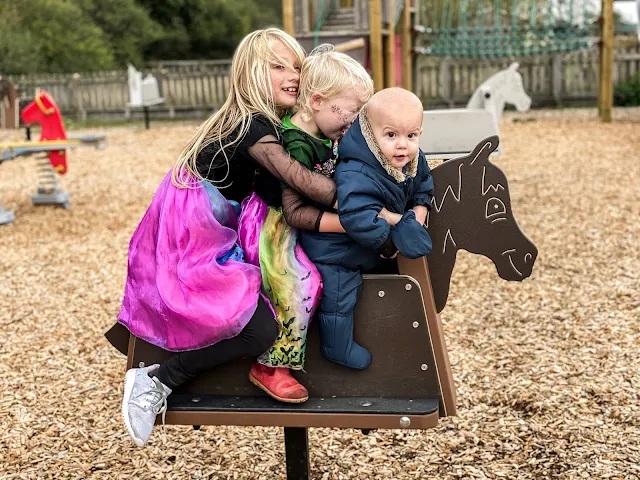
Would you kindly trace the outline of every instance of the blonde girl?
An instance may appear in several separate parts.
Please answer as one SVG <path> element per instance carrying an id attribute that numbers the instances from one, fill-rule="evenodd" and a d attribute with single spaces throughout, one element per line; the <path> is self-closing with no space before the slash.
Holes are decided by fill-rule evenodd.
<path id="1" fill-rule="evenodd" d="M 281 181 L 320 204 L 333 205 L 336 197 L 335 184 L 331 179 L 310 171 L 291 159 L 282 146 L 279 131 L 281 116 L 295 105 L 304 52 L 293 38 L 278 29 L 267 29 L 251 33 L 242 40 L 233 57 L 228 98 L 221 109 L 205 122 L 184 149 L 175 166 L 162 182 L 130 242 L 128 271 L 123 304 L 117 321 L 135 336 L 166 350 L 178 352 L 163 364 L 129 370 L 126 375 L 122 411 L 126 428 L 136 444 L 141 447 L 148 442 L 157 414 L 166 412 L 167 396 L 186 381 L 216 366 L 241 357 L 257 357 L 272 345 L 278 334 L 272 307 L 261 297 L 261 275 L 258 256 L 260 233 L 269 205 L 280 206 Z"/>

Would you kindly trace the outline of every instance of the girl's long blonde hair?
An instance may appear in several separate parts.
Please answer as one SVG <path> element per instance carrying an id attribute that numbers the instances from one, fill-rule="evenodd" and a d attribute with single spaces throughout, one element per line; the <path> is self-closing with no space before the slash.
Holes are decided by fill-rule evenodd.
<path id="1" fill-rule="evenodd" d="M 270 77 L 270 69 L 274 62 L 290 69 L 296 68 L 274 51 L 274 47 L 279 41 L 294 53 L 300 66 L 304 60 L 305 53 L 295 39 L 283 31 L 275 28 L 269 28 L 250 33 L 241 41 L 234 54 L 229 78 L 230 86 L 228 97 L 222 107 L 200 126 L 198 131 L 184 148 L 172 171 L 172 182 L 176 187 L 185 188 L 191 185 L 190 180 L 194 174 L 197 178 L 203 179 L 197 168 L 196 161 L 199 151 L 213 143 L 218 143 L 218 147 L 209 168 L 213 169 L 222 164 L 221 160 L 216 161 L 217 155 L 223 155 L 227 170 L 226 175 L 218 183 L 224 183 L 228 176 L 230 168 L 227 150 L 237 144 L 247 134 L 253 114 L 262 114 L 277 127 L 281 124 L 275 102 Z M 228 138 L 234 131 L 238 132 L 234 138 Z"/>

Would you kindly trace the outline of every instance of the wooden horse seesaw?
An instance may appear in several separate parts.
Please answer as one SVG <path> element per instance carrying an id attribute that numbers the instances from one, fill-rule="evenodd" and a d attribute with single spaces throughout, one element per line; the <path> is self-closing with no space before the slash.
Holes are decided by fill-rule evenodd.
<path id="1" fill-rule="evenodd" d="M 309 479 L 308 427 L 329 427 L 370 429 L 426 429 L 436 426 L 439 417 L 456 415 L 456 395 L 442 326 L 439 315 L 446 303 L 451 275 L 459 248 L 486 256 L 493 261 L 501 278 L 519 281 L 530 276 L 538 251 L 520 230 L 511 211 L 507 180 L 503 172 L 489 160 L 489 156 L 498 146 L 498 137 L 494 136 L 479 143 L 470 155 L 445 162 L 433 169 L 435 193 L 427 224 L 433 243 L 433 250 L 427 259 L 410 260 L 398 257 L 394 274 L 366 273 L 355 313 L 355 339 L 372 353 L 372 364 L 364 371 L 351 370 L 325 360 L 320 353 L 318 330 L 313 321 L 309 330 L 305 371 L 293 373 L 309 390 L 310 399 L 304 404 L 284 404 L 273 400 L 248 381 L 248 372 L 253 359 L 244 359 L 220 367 L 188 384 L 168 397 L 166 423 L 192 425 L 284 426 L 288 479 Z M 164 362 L 171 354 L 130 335 L 124 326 L 117 323 L 105 334 L 112 345 L 128 356 L 127 368 Z"/>

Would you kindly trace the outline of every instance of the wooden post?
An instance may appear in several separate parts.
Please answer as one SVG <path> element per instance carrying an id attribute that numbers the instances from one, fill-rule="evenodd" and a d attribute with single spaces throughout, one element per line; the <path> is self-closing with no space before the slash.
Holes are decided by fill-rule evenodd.
<path id="1" fill-rule="evenodd" d="M 405 4 L 402 16 L 401 25 L 401 41 L 402 69 L 403 87 L 407 90 L 412 91 L 412 39 L 411 16 L 411 0 L 405 0 Z"/>
<path id="2" fill-rule="evenodd" d="M 306 3 L 308 4 L 308 21 L 310 26 L 309 30 L 310 32 L 314 32 L 315 31 L 316 23 L 316 17 L 315 2 L 312 0 L 306 0 Z M 303 0 L 304 3 L 305 1 L 305 0 Z"/>
<path id="3" fill-rule="evenodd" d="M 310 13 L 310 6 L 311 0 L 307 1 L 303 1 L 301 7 L 301 25 L 302 33 L 309 33 L 310 29 L 311 20 Z"/>
<path id="4" fill-rule="evenodd" d="M 293 36 L 295 35 L 294 18 L 294 0 L 282 0 L 283 29 L 287 33 Z"/>
<path id="5" fill-rule="evenodd" d="M 388 16 L 387 30 L 388 34 L 386 39 L 385 52 L 385 69 L 386 73 L 385 77 L 385 85 L 387 88 L 394 87 L 396 83 L 395 74 L 395 52 L 396 48 L 395 35 L 395 26 L 394 22 L 395 18 L 395 4 L 394 0 L 387 0 Z"/>
<path id="6" fill-rule="evenodd" d="M 564 72 L 563 54 L 554 54 L 551 58 L 551 90 L 556 106 L 560 106 L 562 103 L 562 96 Z"/>
<path id="7" fill-rule="evenodd" d="M 381 7 L 381 0 L 369 0 L 369 20 L 370 42 L 370 52 L 369 50 L 373 78 L 375 90 L 382 90 L 384 83 L 383 55 L 382 52 L 382 30 Z"/>
<path id="8" fill-rule="evenodd" d="M 613 51 L 614 31 L 613 0 L 602 0 L 600 59 L 600 65 L 599 88 L 598 103 L 599 117 L 602 122 L 611 122 L 611 117 L 613 101 Z"/>

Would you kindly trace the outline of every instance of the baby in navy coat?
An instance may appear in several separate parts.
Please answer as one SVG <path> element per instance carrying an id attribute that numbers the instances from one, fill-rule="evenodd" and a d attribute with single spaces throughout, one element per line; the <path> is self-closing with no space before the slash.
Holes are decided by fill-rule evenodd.
<path id="1" fill-rule="evenodd" d="M 424 224 L 433 193 L 433 181 L 425 157 L 418 144 L 422 129 L 423 108 L 421 102 L 412 92 L 399 88 L 389 88 L 376 93 L 364 107 L 341 141 L 338 148 L 339 161 L 335 171 L 338 199 L 338 215 L 346 233 L 300 232 L 300 244 L 321 273 L 324 287 L 318 316 L 322 353 L 325 358 L 348 367 L 359 369 L 367 368 L 371 361 L 371 353 L 353 341 L 353 312 L 362 283 L 362 271 L 375 267 L 382 257 L 393 258 L 399 253 L 408 258 L 418 258 L 431 252 L 432 243 Z M 378 215 L 382 207 L 402 217 L 393 227 Z"/>

